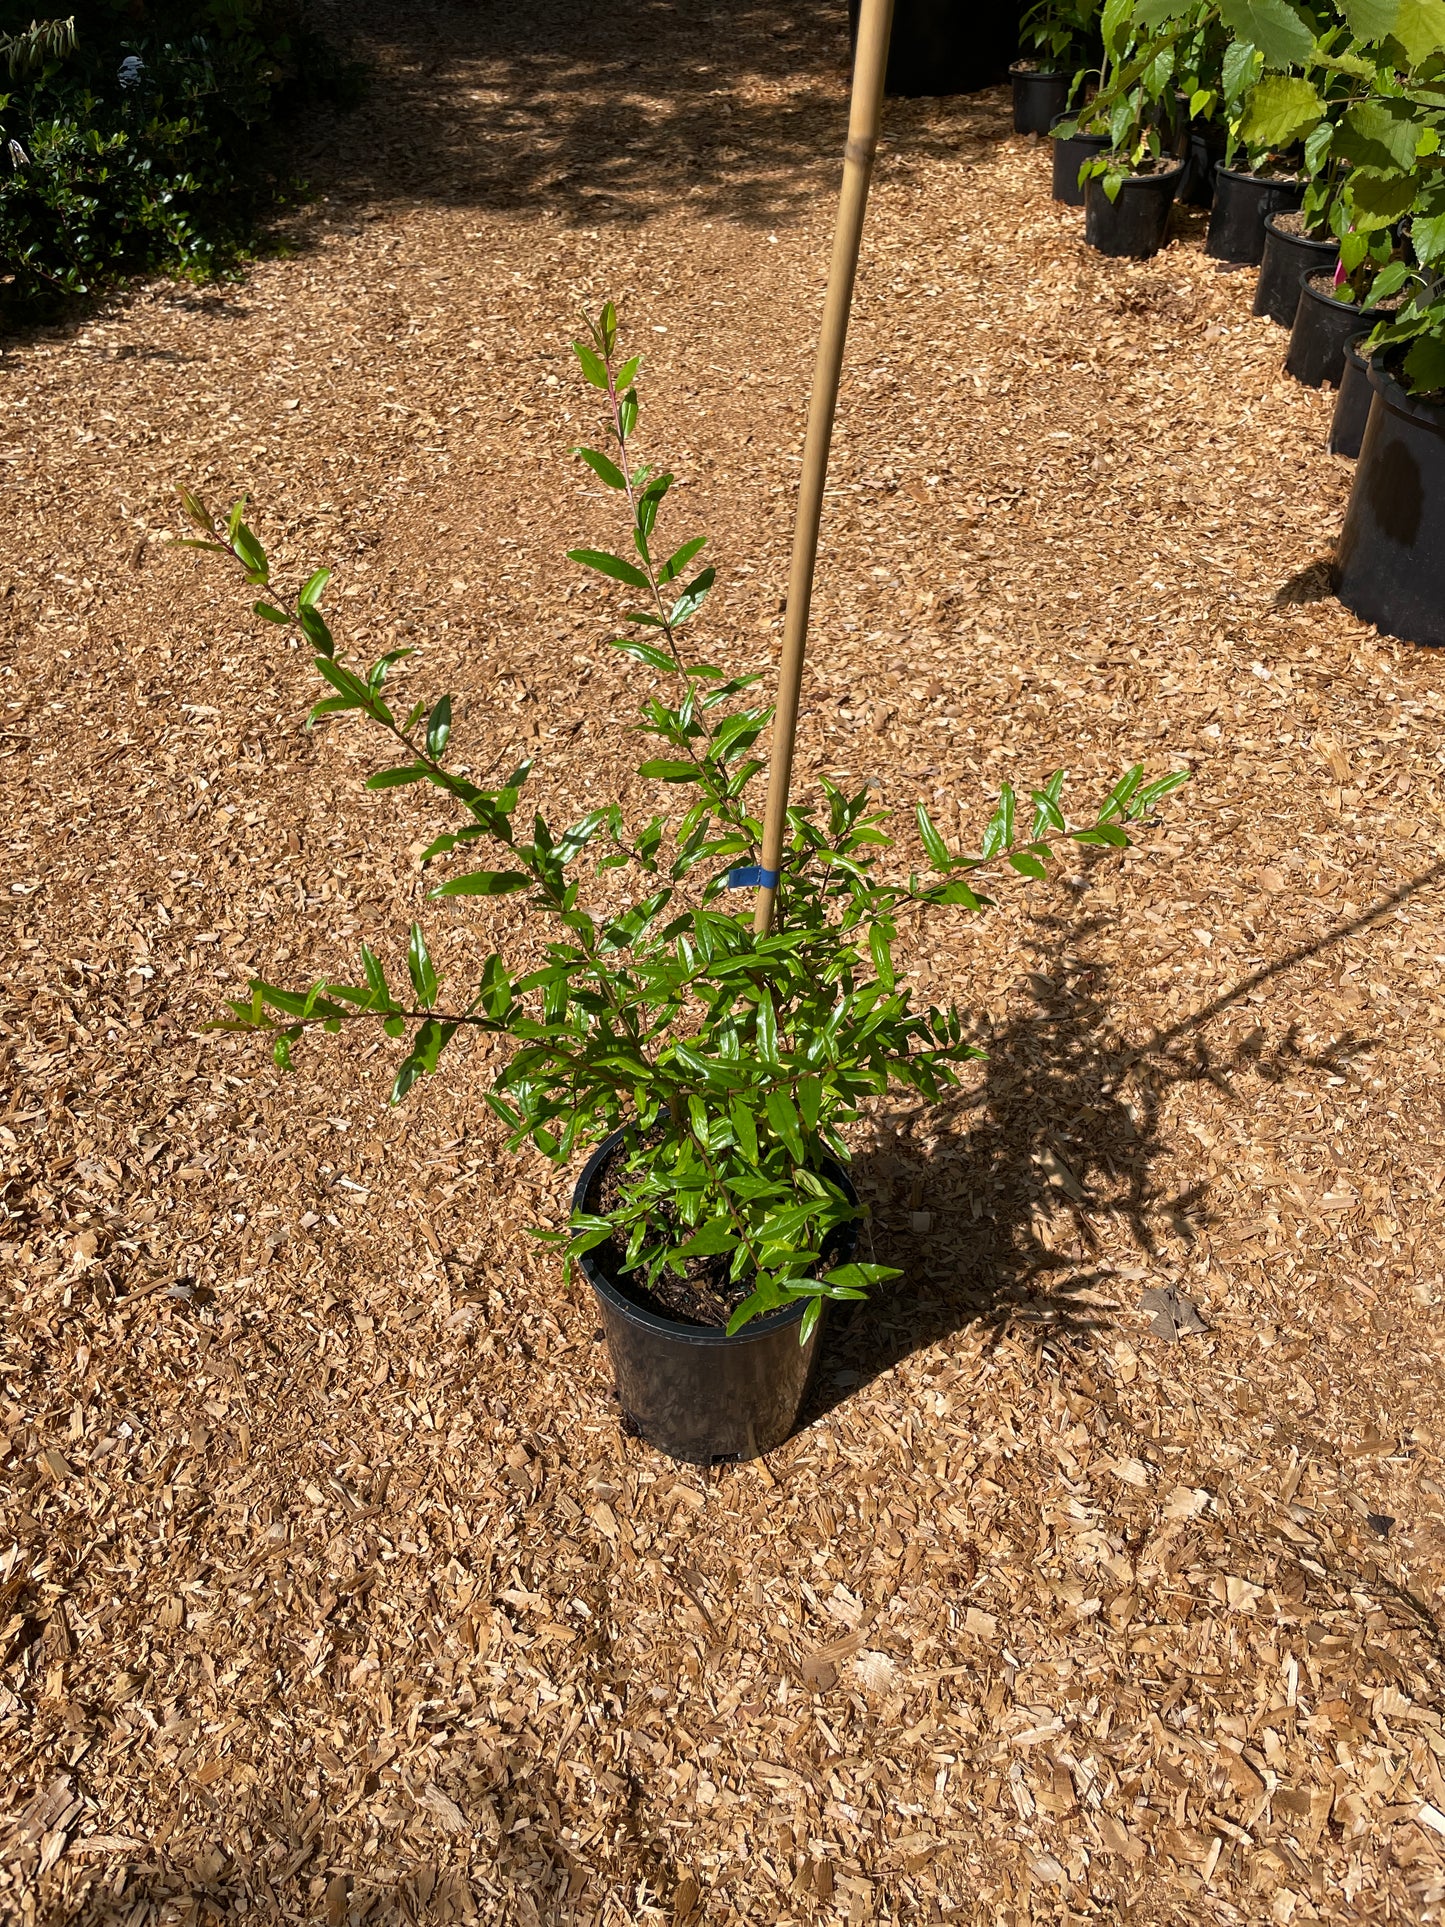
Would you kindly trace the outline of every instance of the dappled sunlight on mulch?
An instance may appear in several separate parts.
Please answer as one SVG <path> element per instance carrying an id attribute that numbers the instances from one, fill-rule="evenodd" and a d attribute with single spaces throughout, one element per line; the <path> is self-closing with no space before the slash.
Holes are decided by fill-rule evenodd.
<path id="1" fill-rule="evenodd" d="M 830 1344 L 805 1427 L 767 1463 L 700 1473 L 621 1436 L 594 1314 L 523 1228 L 564 1213 L 561 1178 L 503 1153 L 470 1045 L 398 1112 L 386 1109 L 392 1046 L 317 1039 L 294 1078 L 199 1026 L 246 975 L 351 971 L 363 935 L 396 967 L 413 914 L 456 981 L 494 945 L 529 954 L 509 906 L 428 905 L 417 856 L 439 825 L 426 799 L 359 789 L 384 754 L 347 723 L 303 730 L 314 675 L 204 560 L 166 549 L 175 482 L 254 495 L 256 525 L 287 572 L 332 561 L 340 631 L 359 652 L 414 645 L 400 687 L 458 692 L 457 742 L 476 771 L 529 748 L 554 821 L 615 793 L 646 820 L 626 721 L 643 686 L 604 646 L 611 603 L 557 557 L 613 533 L 601 492 L 566 450 L 594 428 L 566 350 L 577 302 L 614 294 L 648 359 L 643 431 L 681 476 L 671 528 L 712 531 L 722 572 L 709 652 L 770 666 L 843 118 L 843 36 L 824 7 L 659 23 L 635 51 L 554 5 L 503 16 L 491 53 L 473 14 L 418 8 L 415 46 L 364 15 L 381 78 L 357 121 L 320 131 L 300 251 L 219 292 L 151 288 L 71 329 L 4 344 L 0 703 L 7 923 L 0 1125 L 7 1505 L 0 1553 L 4 1912 L 27 1921 L 462 1919 L 516 1923 L 1437 1919 L 1445 1892 L 1442 1670 L 1441 1117 L 1441 664 L 1362 628 L 1327 593 L 1349 468 L 1322 453 L 1330 401 L 1282 379 L 1283 332 L 1250 317 L 1251 279 L 1205 260 L 1196 216 L 1152 264 L 1101 261 L 1049 196 L 1046 150 L 1009 136 L 1003 98 L 891 104 L 844 385 L 801 748 L 804 768 L 874 781 L 901 821 L 922 796 L 951 836 L 973 835 L 999 782 L 1068 766 L 1074 794 L 1095 793 L 1134 758 L 1195 774 L 1129 859 L 1085 860 L 973 920 L 947 912 L 908 939 L 922 995 L 958 999 L 990 1053 L 939 1111 L 884 1106 L 857 1136 L 875 1251 L 908 1275 Z"/>

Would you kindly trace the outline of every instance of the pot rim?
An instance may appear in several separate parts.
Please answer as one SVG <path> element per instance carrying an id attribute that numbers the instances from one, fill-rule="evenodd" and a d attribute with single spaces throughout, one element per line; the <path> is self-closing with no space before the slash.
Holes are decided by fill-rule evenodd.
<path id="1" fill-rule="evenodd" d="M 1186 162 L 1181 158 L 1171 168 L 1159 170 L 1149 174 L 1129 173 L 1122 177 L 1122 187 L 1137 186 L 1155 186 L 1171 180 L 1185 172 Z M 1090 178 L 1089 186 L 1102 179 L 1098 175 Z"/>
<path id="2" fill-rule="evenodd" d="M 1354 303 L 1341 301 L 1331 295 L 1323 294 L 1311 285 L 1312 278 L 1321 271 L 1317 266 L 1302 270 L 1299 276 L 1299 283 L 1303 294 L 1324 306 L 1354 312 L 1364 321 L 1368 320 L 1373 325 L 1390 318 L 1391 311 L 1383 309 L 1359 308 Z M 1367 328 L 1356 332 L 1369 333 L 1371 329 Z"/>
<path id="3" fill-rule="evenodd" d="M 1216 165 L 1216 174 L 1233 179 L 1252 182 L 1269 187 L 1299 187 L 1302 191 L 1305 184 L 1303 177 L 1298 175 L 1288 176 L 1260 175 L 1244 169 L 1230 167 L 1221 162 Z"/>
<path id="4" fill-rule="evenodd" d="M 1384 404 L 1396 414 L 1415 421 L 1435 432 L 1445 432 L 1445 403 L 1428 401 L 1424 398 L 1410 395 L 1388 372 L 1378 360 L 1372 359 L 1366 365 L 1366 373 L 1373 387 L 1378 391 Z"/>
<path id="5" fill-rule="evenodd" d="M 1287 234 L 1276 228 L 1275 223 L 1279 214 L 1288 211 L 1298 213 L 1298 209 L 1271 211 L 1263 218 L 1266 230 L 1291 245 L 1317 249 L 1324 253 L 1339 254 L 1339 241 L 1333 237 L 1322 239 L 1304 234 Z M 1317 268 L 1308 272 L 1318 272 Z"/>
<path id="6" fill-rule="evenodd" d="M 577 1258 L 581 1270 L 597 1296 L 629 1322 L 678 1342 L 708 1346 L 738 1346 L 768 1338 L 780 1330 L 801 1322 L 810 1301 L 803 1298 L 775 1311 L 753 1318 L 735 1334 L 729 1335 L 725 1329 L 701 1326 L 671 1319 L 639 1305 L 620 1291 L 590 1251 Z M 574 1186 L 573 1207 L 581 1208 L 595 1173 L 624 1132 L 620 1130 L 608 1134 L 588 1158 Z M 828 1160 L 851 1186 L 845 1168 L 832 1159 Z"/>

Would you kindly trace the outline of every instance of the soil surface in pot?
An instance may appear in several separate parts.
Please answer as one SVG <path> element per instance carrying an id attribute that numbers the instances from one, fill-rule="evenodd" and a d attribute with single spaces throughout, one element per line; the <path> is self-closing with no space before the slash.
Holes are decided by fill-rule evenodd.
<path id="1" fill-rule="evenodd" d="M 630 1301 L 655 1314 L 688 1324 L 721 1330 L 752 1289 L 751 1277 L 736 1282 L 729 1276 L 730 1260 L 726 1254 L 687 1260 L 682 1273 L 669 1269 L 661 1274 L 655 1286 L 647 1286 L 638 1273 L 625 1271 L 623 1249 L 610 1241 L 596 1248 L 593 1256 L 604 1267 L 611 1283 Z M 588 1208 L 605 1216 L 620 1203 L 626 1146 L 619 1146 L 597 1174 Z M 677 1229 L 673 1215 L 667 1212 L 663 1221 L 671 1232 Z"/>
<path id="2" fill-rule="evenodd" d="M 1336 301 L 1343 305 L 1356 305 L 1363 316 L 1366 311 L 1362 304 L 1352 304 L 1342 301 L 1335 288 L 1333 272 L 1328 269 L 1321 269 L 1308 276 L 1308 285 L 1316 294 Z M 1368 312 L 1372 314 L 1380 311 L 1391 312 L 1403 305 L 1404 294 L 1395 294 L 1370 304 Z"/>
<path id="3" fill-rule="evenodd" d="M 1302 212 L 1298 209 L 1286 209 L 1274 212 L 1269 219 L 1279 233 L 1296 239 L 1327 243 L 1334 239 L 1326 229 L 1311 231 L 1305 228 Z"/>

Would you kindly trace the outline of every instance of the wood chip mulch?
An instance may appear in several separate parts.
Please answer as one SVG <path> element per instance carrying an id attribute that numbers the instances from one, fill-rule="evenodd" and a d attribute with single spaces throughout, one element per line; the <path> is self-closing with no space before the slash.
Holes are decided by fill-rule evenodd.
<path id="1" fill-rule="evenodd" d="M 413 645 L 401 686 L 459 693 L 458 743 L 476 769 L 529 745 L 554 819 L 614 792 L 645 814 L 626 719 L 640 683 L 604 646 L 611 604 L 558 557 L 614 531 L 602 493 L 566 451 L 594 428 L 567 351 L 577 303 L 614 295 L 649 362 L 643 426 L 682 478 L 673 528 L 713 532 L 724 585 L 706 635 L 728 659 L 770 668 L 843 124 L 846 46 L 837 8 L 649 10 L 635 36 L 566 0 L 475 10 L 422 3 L 354 15 L 376 82 L 356 117 L 318 125 L 296 252 L 219 291 L 152 285 L 0 356 L 0 740 L 6 907 L 0 1130 L 4 1512 L 0 1549 L 0 1915 L 28 1923 L 462 1920 L 492 1923 L 1438 1921 L 1445 1898 L 1445 1401 L 1442 1392 L 1442 662 L 1356 623 L 1327 589 L 1350 468 L 1323 453 L 1331 401 L 1282 377 L 1283 332 L 1249 314 L 1253 279 L 1207 260 L 1194 213 L 1152 263 L 1103 261 L 1048 193 L 1048 150 L 1010 135 L 1003 95 L 892 105 L 862 266 L 826 525 L 802 755 L 971 831 L 1000 782 L 1066 766 L 1082 795 L 1135 758 L 1195 775 L 1139 849 L 919 927 L 908 955 L 923 994 L 958 998 L 990 1053 L 941 1111 L 881 1107 L 857 1145 L 876 1251 L 908 1276 L 830 1347 L 806 1425 L 768 1462 L 700 1473 L 621 1436 L 594 1314 L 522 1228 L 564 1213 L 559 1177 L 502 1155 L 472 1058 L 389 1112 L 390 1045 L 317 1041 L 294 1078 L 199 1026 L 246 975 L 352 969 L 362 935 L 395 967 L 414 912 L 457 981 L 494 938 L 528 955 L 506 906 L 427 905 L 417 857 L 438 819 L 417 793 L 364 794 L 373 747 L 347 722 L 303 730 L 314 675 L 203 559 L 166 548 L 180 480 L 220 500 L 245 488 L 283 568 L 335 562 L 334 607 L 351 646 Z"/>

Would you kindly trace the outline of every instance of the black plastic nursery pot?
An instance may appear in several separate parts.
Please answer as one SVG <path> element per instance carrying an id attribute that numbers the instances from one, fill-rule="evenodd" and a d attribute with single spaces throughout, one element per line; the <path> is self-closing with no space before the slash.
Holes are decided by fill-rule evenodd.
<path id="1" fill-rule="evenodd" d="M 1183 170 L 1181 163 L 1172 168 L 1149 174 L 1128 175 L 1124 180 L 1116 200 L 1110 202 L 1100 176 L 1089 177 L 1085 191 L 1085 242 L 1106 255 L 1147 258 L 1158 252 L 1167 238 L 1170 211 Z"/>
<path id="2" fill-rule="evenodd" d="M 1338 243 L 1331 237 L 1319 238 L 1289 231 L 1280 225 L 1280 212 L 1266 217 L 1264 247 L 1252 313 L 1292 328 L 1299 304 L 1301 275 L 1324 270 L 1333 271 L 1339 255 Z M 1294 210 L 1281 210 L 1286 216 Z"/>
<path id="3" fill-rule="evenodd" d="M 969 0 L 895 0 L 884 89 L 891 96 L 916 97 L 969 93 L 998 84 L 1019 52 L 1019 3 L 979 8 Z M 860 0 L 849 0 L 850 33 L 856 43 Z"/>
<path id="4" fill-rule="evenodd" d="M 1225 132 L 1213 122 L 1194 121 L 1189 124 L 1186 147 L 1183 156 L 1184 174 L 1176 195 L 1177 201 L 1186 205 L 1209 208 L 1213 205 L 1216 170 L 1223 158 L 1225 147 Z"/>
<path id="5" fill-rule="evenodd" d="M 1353 459 L 1359 455 L 1374 396 L 1374 390 L 1369 380 L 1369 364 L 1360 350 L 1366 336 L 1355 335 L 1346 345 L 1344 367 L 1337 393 L 1327 445 L 1328 452 Z"/>
<path id="6" fill-rule="evenodd" d="M 1300 296 L 1285 361 L 1285 370 L 1307 386 L 1318 387 L 1328 382 L 1338 387 L 1344 372 L 1346 343 L 1362 330 L 1367 332 L 1389 316 L 1381 309 L 1366 309 L 1333 297 L 1331 275 L 1320 272 L 1306 272 L 1299 277 Z"/>
<path id="7" fill-rule="evenodd" d="M 1046 133 L 1067 108 L 1070 78 L 1062 72 L 1044 69 L 1029 62 L 1018 62 L 1009 68 L 1013 97 L 1013 129 L 1019 134 Z"/>
<path id="8" fill-rule="evenodd" d="M 1260 264 L 1265 249 L 1265 218 L 1276 212 L 1301 205 L 1305 184 L 1297 179 L 1256 175 L 1219 165 L 1215 168 L 1213 202 L 1204 251 L 1213 258 L 1240 264 Z"/>
<path id="9" fill-rule="evenodd" d="M 1421 644 L 1445 646 L 1445 405 L 1409 396 L 1383 368 L 1373 363 L 1367 373 L 1373 396 L 1342 529 L 1337 560 L 1337 592 L 1344 606 L 1388 635 Z"/>
<path id="10" fill-rule="evenodd" d="M 1053 157 L 1052 194 L 1055 200 L 1072 207 L 1084 207 L 1085 193 L 1079 181 L 1079 171 L 1083 164 L 1108 148 L 1108 136 L 1080 133 L 1065 137 L 1054 132 L 1052 136 L 1054 146 Z"/>
<path id="11" fill-rule="evenodd" d="M 806 1306 L 802 1302 L 752 1320 L 736 1334 L 668 1318 L 640 1302 L 624 1280 L 610 1275 L 594 1250 L 578 1260 L 598 1303 L 624 1420 L 651 1445 L 674 1459 L 705 1465 L 751 1460 L 775 1448 L 790 1435 L 808 1392 L 829 1310 L 828 1301 L 806 1346 L 799 1343 L 799 1330 Z M 624 1135 L 618 1131 L 602 1142 L 582 1170 L 574 1190 L 573 1209 L 585 1209 L 599 1175 Z M 856 1203 L 856 1193 L 842 1167 L 829 1163 L 824 1174 Z M 834 1262 L 848 1262 L 856 1248 L 856 1227 L 849 1226 L 849 1239 Z"/>

